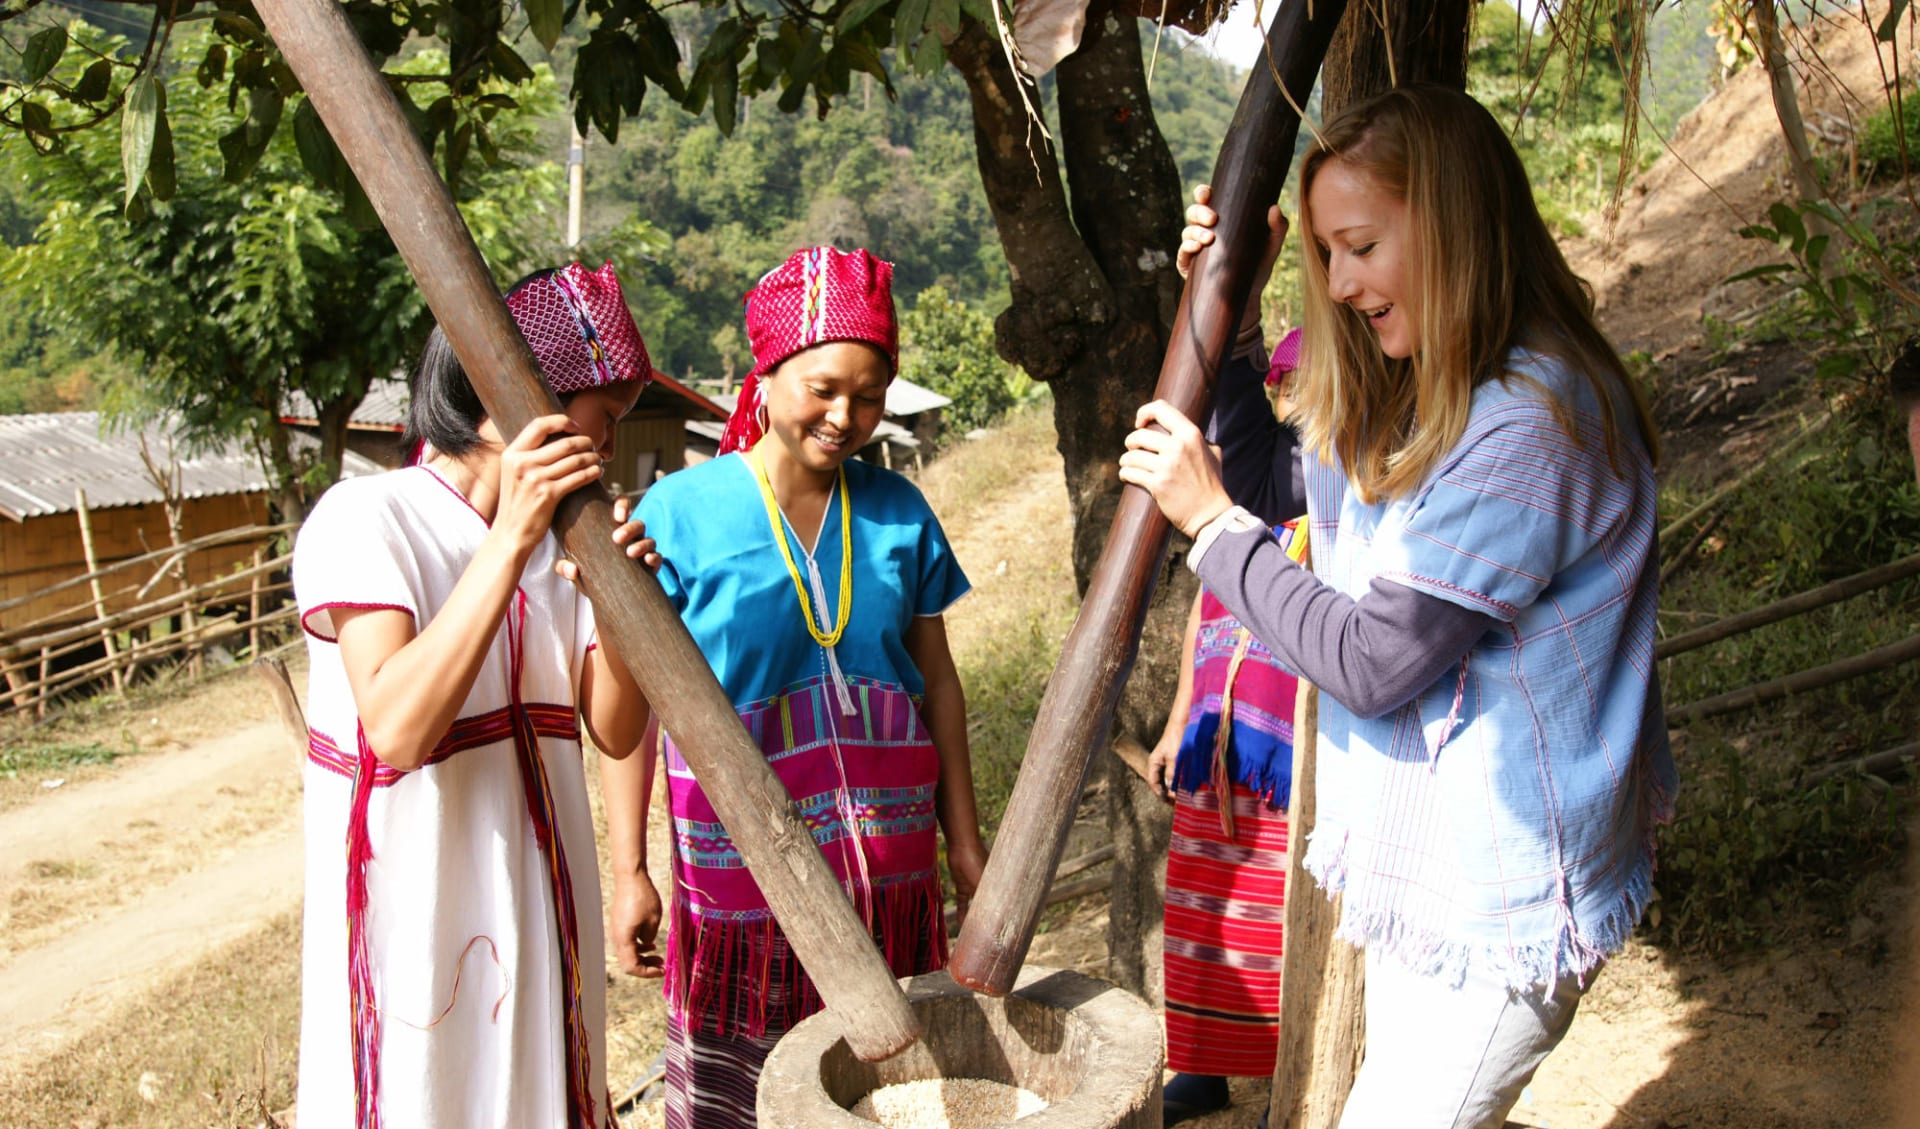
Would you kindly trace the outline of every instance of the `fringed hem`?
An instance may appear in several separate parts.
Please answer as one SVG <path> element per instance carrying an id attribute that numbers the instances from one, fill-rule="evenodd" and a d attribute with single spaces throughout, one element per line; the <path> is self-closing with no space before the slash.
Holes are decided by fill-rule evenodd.
<path id="1" fill-rule="evenodd" d="M 783 1032 L 823 1006 L 818 992 L 772 915 L 748 920 L 714 920 L 690 914 L 683 898 L 675 894 L 667 948 L 665 991 L 669 1008 L 686 1029 L 760 1038 Z M 937 873 L 924 878 L 893 884 L 854 898 L 886 963 L 896 977 L 916 975 L 944 965 L 947 958 L 942 893 Z"/>
<path id="2" fill-rule="evenodd" d="M 1349 902 L 1343 907 L 1336 938 L 1391 956 L 1417 975 L 1439 978 L 1456 986 L 1463 983 L 1470 967 L 1500 978 L 1509 990 L 1523 992 L 1573 973 L 1584 983 L 1610 956 L 1622 949 L 1652 899 L 1654 860 L 1651 851 L 1643 852 L 1617 898 L 1592 934 L 1583 937 L 1571 915 L 1564 910 L 1555 936 L 1518 947 L 1455 941 L 1431 930 L 1410 928 L 1403 918 L 1387 910 L 1364 910 Z M 1311 848 L 1303 865 L 1329 895 L 1345 890 L 1347 876 L 1344 848 L 1316 855 Z"/>
<path id="3" fill-rule="evenodd" d="M 1253 756 L 1243 755 L 1249 745 L 1259 746 L 1264 733 L 1243 739 L 1244 730 L 1236 726 L 1228 750 L 1234 783 L 1254 792 L 1269 809 L 1282 810 L 1290 804 L 1292 764 L 1292 746 L 1267 738 L 1270 747 Z M 1174 789 L 1190 794 L 1211 786 L 1212 754 L 1218 723 L 1218 714 L 1206 714 L 1196 721 L 1183 741 L 1175 760 Z"/>

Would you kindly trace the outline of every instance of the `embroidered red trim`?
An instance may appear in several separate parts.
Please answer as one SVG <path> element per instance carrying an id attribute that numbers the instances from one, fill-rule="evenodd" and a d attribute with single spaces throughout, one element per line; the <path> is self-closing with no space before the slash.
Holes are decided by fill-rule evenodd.
<path id="1" fill-rule="evenodd" d="M 491 523 L 472 503 L 466 496 L 431 467 L 422 463 L 411 469 L 418 469 L 423 470 L 457 499 L 490 529 Z"/>
<path id="2" fill-rule="evenodd" d="M 511 739 L 513 735 L 512 709 L 508 706 L 484 714 L 458 719 L 429 755 L 425 763 L 429 765 L 441 762 L 462 751 Z M 524 707 L 537 735 L 576 741 L 580 738 L 577 716 L 571 707 L 534 702 Z M 357 753 L 344 750 L 327 735 L 310 728 L 308 758 L 311 763 L 350 780 L 354 776 Z M 381 763 L 376 767 L 372 783 L 375 788 L 391 786 L 408 773 Z"/>
<path id="3" fill-rule="evenodd" d="M 368 603 L 344 601 L 333 601 L 313 606 L 301 614 L 300 621 L 302 630 L 315 638 L 328 643 L 338 644 L 337 636 L 330 636 L 315 630 L 308 620 L 318 612 L 341 608 L 356 610 L 392 610 L 404 612 L 411 618 L 415 616 L 414 609 L 403 605 L 384 603 Z"/>

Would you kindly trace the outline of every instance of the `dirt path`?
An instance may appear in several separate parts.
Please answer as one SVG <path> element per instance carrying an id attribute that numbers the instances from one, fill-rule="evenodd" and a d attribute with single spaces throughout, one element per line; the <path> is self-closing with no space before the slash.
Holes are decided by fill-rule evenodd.
<path id="1" fill-rule="evenodd" d="M 121 1003 L 299 904 L 301 876 L 297 772 L 284 732 L 274 723 L 256 723 L 204 743 L 143 757 L 111 775 L 63 788 L 0 815 L 0 1000 L 0 1071 L 23 1058 L 50 1054 L 80 1035 Z"/>

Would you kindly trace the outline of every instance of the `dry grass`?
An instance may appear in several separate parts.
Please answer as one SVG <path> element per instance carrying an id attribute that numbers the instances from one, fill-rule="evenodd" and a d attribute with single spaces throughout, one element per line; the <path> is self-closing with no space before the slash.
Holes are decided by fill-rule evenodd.
<path id="1" fill-rule="evenodd" d="M 56 715 L 38 724 L 16 715 L 0 719 L 0 812 L 27 802 L 54 780 L 71 787 L 112 773 L 114 763 L 139 753 L 194 744 L 240 725 L 276 717 L 273 701 L 258 679 L 244 664 L 194 682 L 164 677 L 133 688 L 123 695 L 106 694 L 67 705 Z M 296 686 L 304 686 L 306 670 L 305 648 L 295 648 L 284 655 Z"/>
<path id="2" fill-rule="evenodd" d="M 986 437 L 952 447 L 920 477 L 919 484 L 946 529 L 975 591 L 947 614 L 949 637 L 968 700 L 970 740 L 981 813 L 990 832 L 997 823 L 1023 755 L 1042 692 L 1079 605 L 1071 571 L 1071 519 L 1048 402 L 1017 410 Z"/>
<path id="3" fill-rule="evenodd" d="M 164 1129 L 192 1126 L 249 1129 L 262 1125 L 270 1112 L 291 1107 L 295 1080 L 299 992 L 299 917 L 282 915 L 249 938 L 211 956 L 204 964 L 159 986 L 73 1046 L 0 1079 L 0 1125 L 52 1129 L 102 1129 L 107 1126 Z"/>

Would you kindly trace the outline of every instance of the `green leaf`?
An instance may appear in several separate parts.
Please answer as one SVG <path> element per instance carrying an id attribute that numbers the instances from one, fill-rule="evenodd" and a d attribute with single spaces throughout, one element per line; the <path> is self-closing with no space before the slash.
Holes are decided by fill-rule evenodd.
<path id="1" fill-rule="evenodd" d="M 1817 364 L 1815 371 L 1815 379 L 1823 381 L 1850 377 L 1860 370 L 1862 361 L 1858 355 L 1850 352 L 1842 352 L 1828 355 Z"/>
<path id="2" fill-rule="evenodd" d="M 176 190 L 175 150 L 166 109 L 164 87 L 160 93 L 154 137 L 145 183 L 156 201 L 172 200 Z"/>
<path id="3" fill-rule="evenodd" d="M 21 107 L 20 116 L 29 133 L 44 133 L 51 130 L 53 122 L 51 113 L 46 106 L 35 102 L 24 102 Z"/>
<path id="4" fill-rule="evenodd" d="M 97 102 L 105 98 L 109 93 L 113 66 L 110 60 L 101 59 L 88 66 L 82 75 L 74 90 L 75 97 L 84 102 Z"/>
<path id="5" fill-rule="evenodd" d="M 960 6 L 963 12 L 978 21 L 991 27 L 995 24 L 991 0 L 960 0 Z"/>
<path id="6" fill-rule="evenodd" d="M 345 215 L 349 223 L 357 230 L 365 232 L 379 231 L 383 227 L 377 211 L 373 207 L 363 188 L 348 169 L 344 175 L 345 182 L 342 187 Z"/>
<path id="7" fill-rule="evenodd" d="M 735 125 L 739 93 L 737 62 L 729 56 L 716 60 L 711 85 L 712 106 L 715 123 L 723 136 L 732 136 Z"/>
<path id="8" fill-rule="evenodd" d="M 122 119 L 121 154 L 122 167 L 125 178 L 125 202 L 130 205 L 146 175 L 151 158 L 157 124 L 160 83 L 151 73 L 142 75 L 133 82 L 126 95 Z"/>
<path id="9" fill-rule="evenodd" d="M 1736 234 L 1742 238 L 1759 240 L 1772 243 L 1778 243 L 1781 239 L 1781 233 L 1773 228 L 1762 225 L 1749 225 L 1738 229 Z"/>
<path id="10" fill-rule="evenodd" d="M 65 27 L 56 25 L 43 29 L 30 37 L 22 55 L 28 84 L 37 83 L 46 76 L 59 61 L 69 43 Z"/>
<path id="11" fill-rule="evenodd" d="M 926 22 L 931 5 L 931 0 L 901 0 L 895 20 L 895 46 L 904 50 L 922 30 Z"/>
<path id="12" fill-rule="evenodd" d="M 341 159 L 337 148 L 319 115 L 308 99 L 302 99 L 294 114 L 294 139 L 303 165 L 319 186 L 331 190 L 338 187 Z"/>
<path id="13" fill-rule="evenodd" d="M 914 53 L 913 63 L 916 74 L 923 78 L 930 78 L 936 74 L 946 61 L 945 43 L 933 36 L 926 36 Z"/>
<path id="14" fill-rule="evenodd" d="M 474 126 L 470 122 L 453 131 L 447 142 L 443 154 L 444 166 L 444 176 L 450 190 L 457 195 L 459 182 L 472 141 Z"/>
<path id="15" fill-rule="evenodd" d="M 504 80 L 514 84 L 518 84 L 532 81 L 535 76 L 531 67 L 503 40 L 496 38 L 488 51 L 488 59 L 492 64 L 497 75 Z"/>
<path id="16" fill-rule="evenodd" d="M 258 43 L 264 39 L 260 26 L 243 16 L 227 12 L 222 12 L 214 16 L 214 28 L 221 35 L 231 40 L 244 40 Z"/>
<path id="17" fill-rule="evenodd" d="M 1806 230 L 1801 217 L 1795 209 L 1784 203 L 1775 203 L 1769 210 L 1769 216 L 1776 228 L 1784 235 L 1790 238 L 1795 249 L 1799 249 L 1804 244 L 1806 237 Z"/>
<path id="18" fill-rule="evenodd" d="M 484 122 L 476 122 L 474 126 L 473 138 L 480 151 L 483 161 L 490 166 L 499 164 L 500 155 L 491 135 Z"/>
<path id="19" fill-rule="evenodd" d="M 783 89 L 776 103 L 777 107 L 784 113 L 796 113 L 805 97 L 807 89 L 807 83 L 803 80 L 792 82 Z"/>
<path id="20" fill-rule="evenodd" d="M 1804 253 L 1804 256 L 1809 267 L 1817 272 L 1823 258 L 1829 246 L 1831 236 L 1824 234 L 1818 234 L 1808 239 Z"/>
<path id="21" fill-rule="evenodd" d="M 635 43 L 640 69 L 644 76 L 667 91 L 674 100 L 682 99 L 686 92 L 679 71 L 681 61 L 678 44 L 670 25 L 651 7 L 642 10 L 635 20 Z"/>
<path id="22" fill-rule="evenodd" d="M 795 85 L 804 85 L 812 76 L 822 57 L 822 31 L 818 28 L 809 28 L 787 65 L 786 73 Z"/>
<path id="23" fill-rule="evenodd" d="M 258 164 L 271 141 L 283 109 L 284 100 L 276 87 L 266 84 L 249 90 L 249 115 L 232 130 L 218 139 L 218 146 L 224 159 L 223 176 L 228 183 L 238 183 L 246 179 Z"/>
<path id="24" fill-rule="evenodd" d="M 960 9 L 959 0 L 932 0 L 928 18 L 929 29 L 942 37 L 958 33 L 960 26 Z"/>
<path id="25" fill-rule="evenodd" d="M 532 34 L 545 50 L 551 51 L 564 28 L 564 0 L 522 0 Z"/>
<path id="26" fill-rule="evenodd" d="M 1723 284 L 1756 279 L 1765 281 L 1770 280 L 1772 276 L 1789 273 L 1794 269 L 1790 264 L 1775 263 L 1759 266 L 1742 272 L 1723 280 Z"/>
<path id="27" fill-rule="evenodd" d="M 1884 44 L 1894 42 L 1900 19 L 1904 16 L 1909 5 L 1909 0 L 1894 0 L 1887 13 L 1877 28 L 1876 39 Z"/>
<path id="28" fill-rule="evenodd" d="M 841 13 L 835 24 L 835 37 L 843 36 L 864 23 L 893 0 L 854 0 Z"/>

